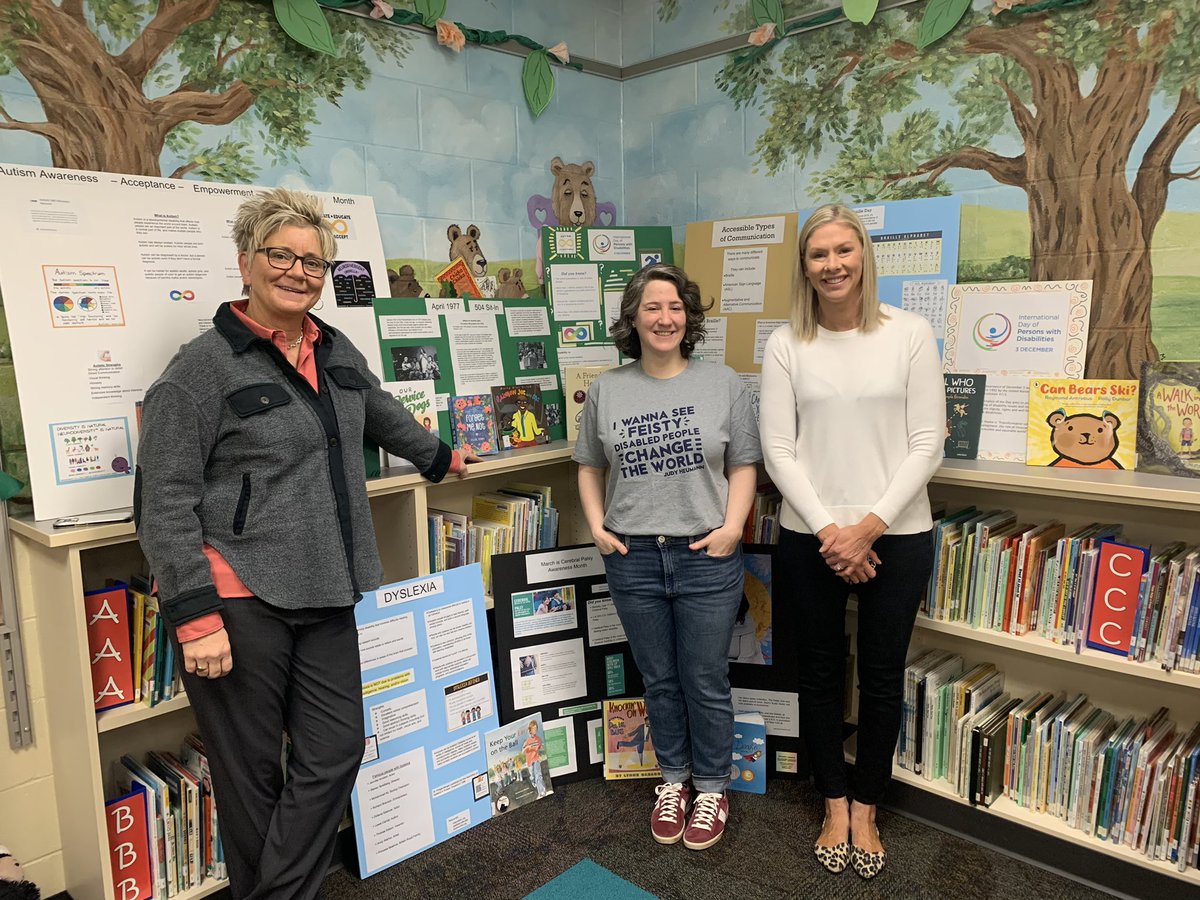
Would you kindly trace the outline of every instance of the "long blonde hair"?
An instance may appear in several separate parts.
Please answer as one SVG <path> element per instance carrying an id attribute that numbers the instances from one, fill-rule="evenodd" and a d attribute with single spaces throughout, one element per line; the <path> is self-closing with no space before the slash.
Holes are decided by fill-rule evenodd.
<path id="1" fill-rule="evenodd" d="M 872 243 L 861 220 L 853 210 L 841 204 L 826 204 L 814 211 L 801 228 L 798 240 L 798 257 L 790 324 L 796 337 L 803 342 L 816 338 L 819 318 L 819 300 L 815 289 L 806 275 L 805 258 L 808 243 L 813 233 L 822 226 L 837 223 L 848 225 L 855 233 L 863 249 L 860 289 L 860 314 L 858 326 L 864 333 L 873 330 L 887 317 L 880 308 L 877 289 L 878 279 Z"/>

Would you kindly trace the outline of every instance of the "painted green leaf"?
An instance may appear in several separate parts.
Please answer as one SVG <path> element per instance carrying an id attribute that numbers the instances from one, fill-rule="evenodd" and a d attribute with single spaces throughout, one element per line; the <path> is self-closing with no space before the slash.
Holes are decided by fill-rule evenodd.
<path id="1" fill-rule="evenodd" d="M 545 111 L 553 97 L 555 85 L 554 75 L 545 50 L 537 50 L 527 55 L 522 72 L 522 81 L 524 93 L 528 104 L 535 118 Z"/>
<path id="2" fill-rule="evenodd" d="M 298 43 L 312 50 L 336 56 L 336 50 L 332 34 L 327 21 L 316 0 L 272 0 L 276 18 L 284 32 Z"/>
<path id="3" fill-rule="evenodd" d="M 929 0 L 918 33 L 917 44 L 919 48 L 925 48 L 949 33 L 957 24 L 970 7 L 972 0 Z"/>
<path id="4" fill-rule="evenodd" d="M 843 12 L 849 21 L 861 24 L 868 24 L 874 16 L 878 7 L 878 0 L 843 0 L 842 4 Z"/>
<path id="5" fill-rule="evenodd" d="M 424 25 L 431 28 L 435 26 L 437 21 L 443 17 L 447 4 L 447 0 L 415 0 L 414 7 L 416 12 L 422 17 L 422 21 Z"/>
<path id="6" fill-rule="evenodd" d="M 757 24 L 761 25 L 771 22 L 775 23 L 777 36 L 782 34 L 784 23 L 784 14 L 780 0 L 751 0 L 751 12 Z"/>

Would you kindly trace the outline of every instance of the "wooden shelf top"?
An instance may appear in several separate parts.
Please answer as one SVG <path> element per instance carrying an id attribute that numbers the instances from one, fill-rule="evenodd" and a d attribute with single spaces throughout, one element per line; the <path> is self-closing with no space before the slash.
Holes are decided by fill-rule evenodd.
<path id="1" fill-rule="evenodd" d="M 137 540 L 134 525 L 130 523 L 54 528 L 52 519 L 36 520 L 29 516 L 11 516 L 9 521 L 12 532 L 33 542 L 49 548 L 59 548 L 92 544 L 99 546 Z M 575 442 L 557 441 L 543 446 L 504 451 L 469 467 L 469 473 L 465 480 L 507 473 L 514 474 L 539 467 L 570 460 Z M 379 496 L 411 490 L 423 486 L 438 487 L 429 483 L 412 466 L 396 469 L 385 469 L 381 476 L 367 480 L 368 497 Z M 445 483 L 454 481 L 454 476 L 447 476 Z"/>
<path id="2" fill-rule="evenodd" d="M 1019 652 L 1032 654 L 1072 664 L 1106 670 L 1120 675 L 1200 690 L 1200 674 L 1163 670 L 1159 662 L 1134 662 L 1123 656 L 1087 649 L 1077 654 L 1072 647 L 1063 646 L 1033 634 L 1019 636 L 987 629 L 976 629 L 965 624 L 934 620 L 922 614 L 917 617 L 917 627 Z"/>
<path id="3" fill-rule="evenodd" d="M 932 480 L 934 484 L 976 486 L 990 490 L 1004 490 L 1147 507 L 1161 507 L 1200 512 L 1200 478 L 1158 475 L 1134 471 L 1116 470 L 1097 471 L 1030 466 L 1019 463 L 978 460 L 945 460 Z"/>

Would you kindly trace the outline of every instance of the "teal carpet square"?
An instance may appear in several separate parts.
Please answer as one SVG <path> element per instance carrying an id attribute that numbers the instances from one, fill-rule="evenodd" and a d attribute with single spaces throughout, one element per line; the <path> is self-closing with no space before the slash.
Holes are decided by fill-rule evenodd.
<path id="1" fill-rule="evenodd" d="M 658 900 L 655 896 L 637 887 L 589 859 L 585 859 L 526 896 L 525 900 Z"/>

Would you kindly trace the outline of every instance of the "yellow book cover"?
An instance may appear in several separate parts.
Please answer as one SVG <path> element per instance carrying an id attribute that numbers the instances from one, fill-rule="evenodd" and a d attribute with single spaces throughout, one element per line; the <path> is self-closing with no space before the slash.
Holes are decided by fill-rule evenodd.
<path id="1" fill-rule="evenodd" d="M 1138 382 L 1134 380 L 1088 379 L 1034 379 L 1030 380 L 1026 465 L 1102 469 L 1134 469 L 1136 462 L 1136 440 L 1138 405 Z"/>
<path id="2" fill-rule="evenodd" d="M 603 700 L 604 722 L 604 777 L 609 780 L 658 777 L 660 774 L 643 698 L 614 699 Z"/>

